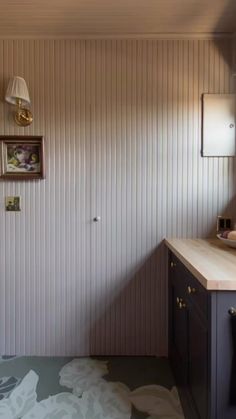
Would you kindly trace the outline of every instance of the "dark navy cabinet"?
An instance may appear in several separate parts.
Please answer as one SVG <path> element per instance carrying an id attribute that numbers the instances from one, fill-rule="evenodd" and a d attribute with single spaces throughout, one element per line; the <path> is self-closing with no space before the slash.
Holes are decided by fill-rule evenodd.
<path id="1" fill-rule="evenodd" d="M 234 340 L 236 339 L 236 313 L 230 309 L 236 306 L 236 291 L 207 291 L 171 251 L 169 253 L 169 357 L 178 388 L 186 419 L 236 419 L 236 349 Z"/>

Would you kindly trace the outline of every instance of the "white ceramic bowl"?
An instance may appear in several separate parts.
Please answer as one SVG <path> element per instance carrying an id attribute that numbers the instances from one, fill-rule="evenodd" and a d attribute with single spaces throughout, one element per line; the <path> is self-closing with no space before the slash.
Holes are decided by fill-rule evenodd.
<path id="1" fill-rule="evenodd" d="M 236 240 L 234 240 L 226 239 L 220 236 L 220 234 L 217 234 L 218 239 L 219 239 L 226 245 L 233 248 L 236 248 Z"/>

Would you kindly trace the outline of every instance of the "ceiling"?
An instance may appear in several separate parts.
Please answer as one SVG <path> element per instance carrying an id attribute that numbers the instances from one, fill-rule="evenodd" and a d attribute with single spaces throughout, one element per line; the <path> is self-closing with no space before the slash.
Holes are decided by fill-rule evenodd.
<path id="1" fill-rule="evenodd" d="M 72 36 L 86 34 L 110 35 L 115 34 L 119 35 L 132 34 L 141 35 L 171 33 L 231 33 L 236 31 L 236 0 L 20 0 L 1 0 L 0 25 L 0 36 Z"/>

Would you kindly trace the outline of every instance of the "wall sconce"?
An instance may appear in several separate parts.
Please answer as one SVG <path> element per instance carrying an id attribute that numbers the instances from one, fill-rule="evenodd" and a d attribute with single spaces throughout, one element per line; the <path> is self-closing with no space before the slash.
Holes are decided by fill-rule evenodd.
<path id="1" fill-rule="evenodd" d="M 28 89 L 25 81 L 22 77 L 16 76 L 11 78 L 8 85 L 5 97 L 6 102 L 16 106 L 17 108 L 14 114 L 14 119 L 17 124 L 24 127 L 29 125 L 33 122 L 33 117 L 31 111 L 27 108 L 30 103 L 30 99 Z"/>

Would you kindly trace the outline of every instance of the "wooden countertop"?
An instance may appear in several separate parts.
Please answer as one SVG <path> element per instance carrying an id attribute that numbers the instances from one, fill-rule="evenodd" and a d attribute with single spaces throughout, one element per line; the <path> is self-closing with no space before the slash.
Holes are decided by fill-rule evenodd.
<path id="1" fill-rule="evenodd" d="M 236 249 L 229 248 L 217 238 L 215 239 L 165 239 L 165 244 L 181 261 L 186 267 L 199 281 L 206 290 L 223 290 L 236 291 Z"/>

